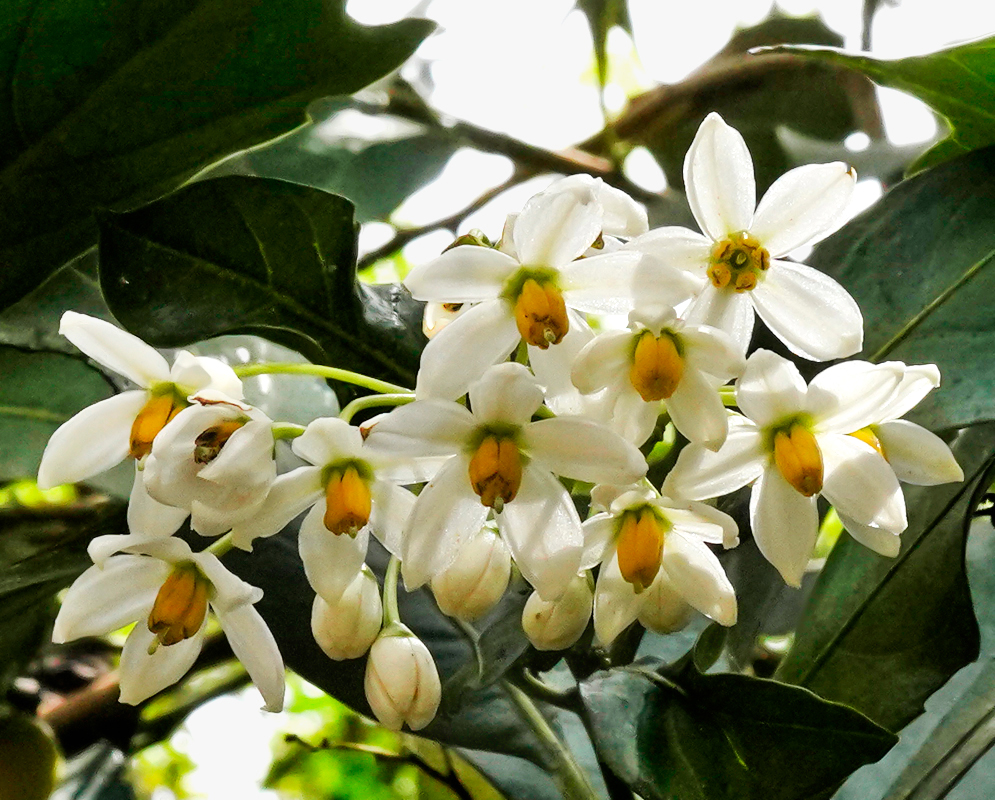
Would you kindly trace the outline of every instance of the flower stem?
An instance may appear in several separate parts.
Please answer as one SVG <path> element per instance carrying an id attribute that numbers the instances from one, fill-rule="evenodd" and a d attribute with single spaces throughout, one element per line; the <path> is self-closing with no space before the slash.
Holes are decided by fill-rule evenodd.
<path id="1" fill-rule="evenodd" d="M 735 387 L 730 385 L 731 386 L 723 386 L 718 389 L 719 393 L 724 405 L 728 407 L 737 405 L 736 398 Z"/>
<path id="2" fill-rule="evenodd" d="M 340 419 L 349 422 L 358 412 L 367 408 L 382 406 L 396 406 L 406 404 L 414 401 L 416 396 L 412 393 L 392 393 L 373 395 L 357 398 L 349 403 L 339 414 Z"/>
<path id="3" fill-rule="evenodd" d="M 231 533 L 229 532 L 213 542 L 210 546 L 206 548 L 206 551 L 220 558 L 232 549 L 234 546 Z"/>
<path id="4" fill-rule="evenodd" d="M 502 680 L 503 688 L 524 722 L 531 728 L 542 745 L 557 763 L 556 773 L 565 797 L 575 800 L 593 800 L 599 796 L 592 786 L 587 775 L 577 762 L 563 741 L 559 738 L 534 702 L 524 691 L 507 680 Z"/>
<path id="5" fill-rule="evenodd" d="M 273 362 L 260 362 L 262 363 L 240 365 L 233 368 L 238 377 L 243 378 L 266 374 L 286 374 L 312 376 L 335 380 L 363 387 L 379 393 L 411 393 L 410 389 L 399 385 L 376 379 L 351 371 L 328 366 L 303 363 Z"/>
<path id="6" fill-rule="evenodd" d="M 383 625 L 384 629 L 401 624 L 397 598 L 397 587 L 400 571 L 401 561 L 395 556 L 391 556 L 385 576 L 383 588 Z"/>
<path id="7" fill-rule="evenodd" d="M 292 423 L 284 422 L 272 424 L 272 433 L 275 440 L 286 439 L 293 439 L 302 435 L 305 430 L 304 426 Z"/>

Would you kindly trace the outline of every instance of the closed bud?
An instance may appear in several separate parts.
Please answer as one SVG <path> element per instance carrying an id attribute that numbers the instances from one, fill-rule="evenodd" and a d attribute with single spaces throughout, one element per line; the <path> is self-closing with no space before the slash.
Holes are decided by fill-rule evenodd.
<path id="1" fill-rule="evenodd" d="M 329 658 L 339 660 L 358 658 L 368 651 L 380 632 L 383 612 L 378 583 L 369 568 L 365 566 L 333 603 L 326 602 L 320 595 L 316 596 L 312 607 L 311 628 L 314 639 Z"/>
<path id="2" fill-rule="evenodd" d="M 669 580 L 660 579 L 656 581 L 646 590 L 638 618 L 639 622 L 647 629 L 660 634 L 671 633 L 682 629 L 690 623 L 695 610 L 684 599 Z"/>
<path id="3" fill-rule="evenodd" d="M 399 731 L 405 723 L 413 732 L 422 729 L 435 718 L 441 699 L 441 684 L 437 668 L 431 654 L 425 644 L 406 627 L 398 624 L 384 630 L 371 647 L 365 673 L 364 686 L 367 700 L 375 716 L 384 727 Z"/>
<path id="4" fill-rule="evenodd" d="M 579 574 L 571 581 L 563 595 L 552 601 L 543 600 L 536 591 L 532 593 L 525 606 L 522 617 L 523 630 L 536 649 L 549 651 L 566 649 L 578 641 L 585 630 L 592 614 L 594 598 L 592 588 L 586 574 Z"/>
<path id="5" fill-rule="evenodd" d="M 495 531 L 487 528 L 461 546 L 454 562 L 443 572 L 432 579 L 431 587 L 439 608 L 447 615 L 469 622 L 484 616 L 503 596 L 510 578 L 511 558 L 509 550 Z"/>

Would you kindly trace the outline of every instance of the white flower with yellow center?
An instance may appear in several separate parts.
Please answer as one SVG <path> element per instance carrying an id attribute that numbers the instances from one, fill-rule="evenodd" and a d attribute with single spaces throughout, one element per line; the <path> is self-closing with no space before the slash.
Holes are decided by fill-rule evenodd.
<path id="1" fill-rule="evenodd" d="M 100 636 L 136 622 L 123 648 L 120 665 L 120 698 L 123 703 L 137 704 L 179 680 L 193 665 L 203 646 L 208 608 L 213 609 L 234 652 L 261 693 L 268 711 L 280 711 L 284 702 L 284 669 L 281 655 L 270 630 L 253 606 L 262 596 L 262 591 L 231 574 L 212 553 L 194 553 L 187 544 L 174 536 L 133 545 L 132 537 L 112 536 L 94 539 L 90 549 L 96 563 L 76 579 L 65 595 L 53 628 L 53 641 L 61 643 L 88 636 Z M 128 550 L 123 554 L 109 555 L 123 546 Z"/>
<path id="2" fill-rule="evenodd" d="M 893 397 L 903 372 L 891 365 L 876 366 L 865 362 L 847 362 L 825 369 L 806 386 L 795 365 L 769 351 L 759 350 L 748 359 L 746 369 L 736 386 L 737 404 L 745 416 L 731 415 L 726 443 L 715 453 L 693 443 L 683 450 L 663 489 L 693 501 L 720 496 L 753 482 L 749 513 L 753 534 L 761 553 L 773 564 L 788 584 L 798 587 L 815 544 L 818 528 L 817 496 L 821 494 L 844 516 L 858 523 L 898 534 L 907 526 L 904 498 L 894 472 L 871 445 L 851 434 L 873 423 Z"/>
<path id="3" fill-rule="evenodd" d="M 419 494 L 403 534 L 401 545 L 402 574 L 409 590 L 422 585 L 451 564 L 465 539 L 476 534 L 493 510 L 501 535 L 525 577 L 547 599 L 558 597 L 578 572 L 584 543 L 578 512 L 557 475 L 593 482 L 629 483 L 645 474 L 646 463 L 639 451 L 605 426 L 586 419 L 563 417 L 530 421 L 543 402 L 543 392 L 529 371 L 519 363 L 493 365 L 469 390 L 470 409 L 451 401 L 424 399 L 396 409 L 373 425 L 366 441 L 366 448 L 399 457 L 445 457 L 440 470 Z"/>
<path id="4" fill-rule="evenodd" d="M 726 438 L 728 416 L 717 390 L 717 386 L 742 373 L 746 363 L 726 333 L 708 326 L 690 325 L 677 318 L 673 309 L 668 308 L 640 308 L 629 313 L 630 330 L 612 331 L 599 335 L 583 348 L 573 365 L 572 380 L 580 391 L 589 394 L 607 388 L 613 399 L 612 427 L 628 440 L 640 446 L 651 435 L 664 400 L 668 412 L 678 430 L 691 441 L 716 450 Z"/>
<path id="5" fill-rule="evenodd" d="M 311 465 L 299 468 L 278 477 L 263 504 L 253 516 L 245 519 L 232 529 L 233 544 L 244 549 L 251 549 L 252 539 L 275 535 L 304 510 L 311 509 L 301 524 L 298 542 L 306 574 L 315 592 L 330 604 L 338 598 L 364 566 L 371 531 L 392 552 L 399 551 L 402 529 L 414 503 L 414 495 L 382 476 L 397 473 L 396 459 L 366 447 L 360 429 L 336 418 L 318 418 L 308 425 L 304 433 L 293 441 L 292 450 Z"/>
<path id="6" fill-rule="evenodd" d="M 492 365 L 505 359 L 523 339 L 534 353 L 560 344 L 572 326 L 568 308 L 584 312 L 625 313 L 631 306 L 632 273 L 641 258 L 640 253 L 619 251 L 579 259 L 603 233 L 605 212 L 592 188 L 580 186 L 570 190 L 536 195 L 527 204 L 513 224 L 514 256 L 489 247 L 461 245 L 412 270 L 404 283 L 416 299 L 444 303 L 475 303 L 435 335 L 423 351 L 416 389 L 419 398 L 457 399 Z"/>
<path id="7" fill-rule="evenodd" d="M 777 179 L 757 205 L 752 159 L 742 136 L 713 112 L 704 119 L 684 161 L 684 175 L 688 202 L 704 236 L 682 228 L 660 228 L 640 237 L 626 246 L 650 255 L 636 278 L 637 284 L 651 286 L 657 282 L 652 273 L 660 263 L 707 277 L 704 287 L 685 314 L 689 322 L 708 324 L 728 331 L 745 351 L 751 336 L 755 313 L 791 351 L 807 359 L 821 361 L 845 357 L 860 351 L 862 344 L 862 316 L 854 299 L 833 279 L 805 265 L 781 259 L 791 251 L 824 238 L 842 224 L 856 180 L 855 173 L 843 162 L 807 165 L 792 170 Z"/>
<path id="8" fill-rule="evenodd" d="M 588 547 L 586 561 L 602 562 L 595 592 L 594 620 L 596 636 L 602 644 L 608 645 L 629 625 L 638 618 L 646 618 L 654 631 L 661 626 L 653 623 L 661 615 L 659 605 L 664 598 L 676 611 L 667 622 L 687 620 L 682 607 L 686 604 L 725 626 L 736 624 L 737 605 L 734 591 L 721 565 L 706 543 L 732 546 L 738 541 L 735 521 L 721 512 L 699 503 L 681 503 L 662 497 L 647 487 L 622 492 L 612 499 L 608 509 L 589 518 L 584 524 Z"/>

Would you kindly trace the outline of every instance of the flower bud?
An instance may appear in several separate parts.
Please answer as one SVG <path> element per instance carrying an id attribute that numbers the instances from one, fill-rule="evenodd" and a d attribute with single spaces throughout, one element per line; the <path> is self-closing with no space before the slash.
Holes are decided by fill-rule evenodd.
<path id="1" fill-rule="evenodd" d="M 447 615 L 466 621 L 473 621 L 485 615 L 502 597 L 510 579 L 511 556 L 507 547 L 495 531 L 486 528 L 461 547 L 454 562 L 444 571 L 432 579 L 431 587 L 439 608 Z"/>
<path id="2" fill-rule="evenodd" d="M 326 602 L 320 595 L 316 596 L 312 607 L 311 628 L 315 640 L 329 658 L 339 660 L 358 658 L 368 651 L 380 632 L 383 611 L 377 580 L 369 569 L 365 566 L 333 603 Z"/>
<path id="3" fill-rule="evenodd" d="M 540 650 L 563 650 L 577 642 L 586 628 L 592 613 L 594 595 L 586 573 L 574 576 L 563 595 L 553 601 L 544 600 L 534 591 L 524 607 L 522 618 L 523 629 L 533 646 Z"/>
<path id="4" fill-rule="evenodd" d="M 384 727 L 399 731 L 405 723 L 414 731 L 422 729 L 435 718 L 441 699 L 441 681 L 432 655 L 422 641 L 403 625 L 393 625 L 382 632 L 371 647 L 367 663 L 364 682 L 366 696 L 373 713 Z"/>
<path id="5" fill-rule="evenodd" d="M 657 580 L 646 590 L 638 617 L 639 622 L 647 629 L 660 634 L 671 633 L 682 629 L 690 623 L 694 609 L 688 604 L 670 581 L 662 578 Z"/>

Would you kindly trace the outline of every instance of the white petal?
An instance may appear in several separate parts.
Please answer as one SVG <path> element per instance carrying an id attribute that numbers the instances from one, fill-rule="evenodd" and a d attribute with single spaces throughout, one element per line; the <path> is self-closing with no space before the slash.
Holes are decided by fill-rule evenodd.
<path id="1" fill-rule="evenodd" d="M 450 564 L 464 540 L 479 531 L 490 511 L 472 491 L 469 481 L 469 459 L 461 453 L 448 461 L 439 472 L 423 489 L 416 500 L 403 535 L 402 546 L 402 572 L 406 588 L 412 590 L 424 584 Z"/>
<path id="2" fill-rule="evenodd" d="M 139 622 L 129 635 L 122 651 L 119 671 L 120 675 L 120 702 L 135 705 L 175 683 L 187 673 L 193 665 L 202 648 L 204 636 L 204 626 L 192 637 L 168 646 L 159 646 L 151 656 L 147 651 L 156 637 L 145 624 Z"/>
<path id="3" fill-rule="evenodd" d="M 543 392 L 532 373 L 522 364 L 511 362 L 490 367 L 479 380 L 469 387 L 469 401 L 476 423 L 504 422 L 518 426 L 525 425 L 543 402 Z"/>
<path id="4" fill-rule="evenodd" d="M 799 247 L 820 240 L 831 233 L 845 221 L 845 213 L 855 186 L 856 174 L 842 161 L 824 164 L 809 164 L 790 170 L 772 184 L 758 205 L 750 231 L 769 252 L 772 257 L 777 258 Z"/>
<path id="5" fill-rule="evenodd" d="M 649 630 L 662 634 L 672 633 L 685 627 L 689 624 L 694 614 L 694 609 L 686 602 L 669 577 L 665 569 L 661 569 L 653 583 L 641 595 L 642 603 L 638 618 L 639 622 Z"/>
<path id="6" fill-rule="evenodd" d="M 717 113 L 712 112 L 704 119 L 686 156 L 684 164 L 685 189 L 690 207 L 703 232 L 716 241 L 731 233 L 749 229 L 756 202 L 756 191 L 752 160 L 746 144 L 739 132 L 726 124 Z"/>
<path id="7" fill-rule="evenodd" d="M 524 577 L 529 581 L 544 600 L 553 600 L 561 595 L 578 572 L 584 548 L 584 543 L 580 520 L 575 507 L 563 486 L 549 473 L 530 464 L 525 467 L 519 492 L 497 517 L 500 532 Z"/>
<path id="8" fill-rule="evenodd" d="M 324 466 L 338 460 L 361 458 L 363 439 L 360 429 L 340 419 L 323 417 L 314 420 L 308 425 L 303 434 L 292 441 L 292 449 L 295 454 L 314 465 Z"/>
<path id="9" fill-rule="evenodd" d="M 221 614 L 259 601 L 263 595 L 262 590 L 246 582 L 227 569 L 217 556 L 207 551 L 201 551 L 191 555 L 191 559 L 211 583 L 212 590 L 209 597 L 210 603 L 216 613 Z"/>
<path id="10" fill-rule="evenodd" d="M 92 566 L 76 579 L 65 595 L 53 628 L 53 642 L 62 643 L 83 637 L 103 635 L 147 616 L 158 592 L 171 570 L 171 565 L 157 559 L 135 555 L 118 555 L 107 559 L 103 567 Z"/>
<path id="11" fill-rule="evenodd" d="M 964 474 L 947 444 L 939 437 L 919 425 L 903 420 L 896 420 L 876 426 L 874 431 L 880 442 L 889 463 L 900 481 L 917 485 L 934 485 L 964 480 Z"/>
<path id="12" fill-rule="evenodd" d="M 565 265 L 561 270 L 561 287 L 565 304 L 581 311 L 595 313 L 626 313 L 633 307 L 633 276 L 643 257 L 639 253 L 620 250 L 612 253 L 588 257 Z"/>
<path id="13" fill-rule="evenodd" d="M 583 316 L 569 309 L 570 328 L 559 344 L 543 350 L 532 345 L 528 346 L 529 363 L 537 381 L 544 391 L 546 405 L 558 415 L 589 414 L 590 407 L 598 404 L 594 398 L 583 398 L 571 380 L 571 370 L 580 352 L 595 339 L 595 334 Z"/>
<path id="14" fill-rule="evenodd" d="M 901 380 L 902 372 L 884 365 L 876 365 L 860 361 L 849 361 L 835 365 L 824 370 L 811 381 L 805 407 L 815 421 L 817 431 L 848 434 L 881 420 L 881 409 L 893 395 Z"/>
<path id="15" fill-rule="evenodd" d="M 760 427 L 764 427 L 804 411 L 807 388 L 804 380 L 793 363 L 771 351 L 762 349 L 754 352 L 747 361 L 746 369 L 736 383 L 736 398 L 738 407 Z"/>
<path id="16" fill-rule="evenodd" d="M 864 525 L 840 514 L 840 520 L 847 531 L 856 541 L 883 556 L 893 558 L 899 554 L 901 546 L 901 539 L 898 533 L 880 528 Z"/>
<path id="17" fill-rule="evenodd" d="M 285 680 L 283 660 L 271 631 L 253 605 L 245 605 L 228 611 L 217 610 L 219 620 L 234 654 L 245 668 L 264 700 L 264 709 L 271 712 L 279 712 L 283 708 Z"/>
<path id="18" fill-rule="evenodd" d="M 860 523 L 888 529 L 897 532 L 904 530 L 907 525 L 904 497 L 894 472 L 882 456 L 865 443 L 851 436 L 829 434 L 816 437 L 825 463 L 822 495 L 842 514 Z"/>
<path id="19" fill-rule="evenodd" d="M 336 535 L 325 527 L 323 520 L 326 509 L 325 500 L 320 499 L 305 518 L 300 529 L 298 544 L 305 571 L 312 588 L 329 603 L 334 603 L 361 570 L 366 557 L 369 539 L 369 526 L 364 527 L 354 537 L 347 534 Z"/>
<path id="20" fill-rule="evenodd" d="M 150 539 L 172 535 L 179 529 L 189 514 L 188 510 L 159 503 L 149 495 L 144 483 L 142 472 L 137 470 L 127 510 L 128 529 L 133 536 L 143 539 Z"/>
<path id="21" fill-rule="evenodd" d="M 722 530 L 722 538 L 720 542 L 726 550 L 739 545 L 739 531 L 737 523 L 731 516 L 709 505 L 699 502 L 691 502 L 688 509 L 697 516 L 719 526 Z"/>
<path id="22" fill-rule="evenodd" d="M 653 272 L 656 267 L 676 269 L 702 276 L 708 265 L 713 241 L 707 237 L 683 227 L 670 226 L 655 229 L 630 241 L 623 249 L 641 252 L 649 256 L 639 268 L 637 275 L 651 281 Z M 645 289 L 640 280 L 636 282 L 641 292 Z"/>
<path id="23" fill-rule="evenodd" d="M 691 272 L 676 268 L 655 255 L 644 254 L 633 275 L 633 293 L 634 301 L 638 306 L 653 305 L 676 307 L 700 294 L 707 282 L 703 271 Z"/>
<path id="24" fill-rule="evenodd" d="M 371 531 L 390 553 L 400 557 L 403 539 L 403 531 L 415 504 L 416 496 L 409 491 L 385 481 L 375 480 L 370 487 L 372 504 L 370 523 Z"/>
<path id="25" fill-rule="evenodd" d="M 628 331 L 609 331 L 599 335 L 583 347 L 573 364 L 571 375 L 573 384 L 584 394 L 590 394 L 608 386 L 615 387 L 627 381 L 635 339 L 634 333 Z"/>
<path id="26" fill-rule="evenodd" d="M 745 369 L 746 362 L 739 347 L 729 334 L 720 329 L 705 325 L 687 325 L 679 332 L 686 350 L 686 358 L 689 366 L 726 381 L 739 376 Z"/>
<path id="27" fill-rule="evenodd" d="M 765 471 L 752 490 L 750 504 L 750 517 L 754 538 L 761 553 L 779 572 L 789 586 L 799 587 L 807 565 L 813 552 L 818 532 L 818 514 L 816 497 L 807 498 L 790 486 L 774 467 Z"/>
<path id="28" fill-rule="evenodd" d="M 688 365 L 671 397 L 666 400 L 666 405 L 675 426 L 688 440 L 714 451 L 718 450 L 724 442 L 728 431 L 728 415 L 721 398 L 713 385 L 704 378 L 701 372 Z"/>
<path id="29" fill-rule="evenodd" d="M 823 361 L 851 356 L 862 348 L 863 322 L 859 307 L 846 290 L 832 278 L 806 265 L 785 261 L 773 261 L 764 278 L 750 294 L 758 314 L 771 331 L 794 353 L 810 360 Z"/>
<path id="30" fill-rule="evenodd" d="M 590 517 L 581 524 L 584 538 L 584 551 L 580 568 L 582 570 L 590 569 L 602 562 L 608 553 L 612 551 L 615 535 L 617 531 L 617 518 L 612 514 L 604 512 Z"/>
<path id="31" fill-rule="evenodd" d="M 581 418 L 559 417 L 530 423 L 523 429 L 526 451 L 546 469 L 558 475 L 596 483 L 622 484 L 634 482 L 644 475 L 647 468 L 645 460 L 637 448 L 603 425 Z"/>
<path id="32" fill-rule="evenodd" d="M 617 554 L 614 552 L 599 574 L 595 592 L 593 617 L 595 633 L 599 642 L 603 645 L 607 646 L 636 619 L 643 605 L 643 596 L 635 593 L 631 584 L 622 577 L 617 562 Z"/>
<path id="33" fill-rule="evenodd" d="M 464 407 L 449 400 L 427 399 L 396 408 L 373 425 L 365 443 L 365 448 L 372 453 L 381 453 L 403 457 L 441 457 L 450 456 L 461 450 L 477 425 L 474 416 Z"/>
<path id="34" fill-rule="evenodd" d="M 661 510 L 674 529 L 679 531 L 684 535 L 693 537 L 700 541 L 715 544 L 723 544 L 727 539 L 726 529 L 724 524 L 703 515 L 698 511 L 671 507 L 665 498 L 660 498 L 650 502 Z M 726 517 L 729 523 L 735 526 L 735 521 L 715 509 L 711 509 L 714 514 Z M 710 507 L 700 503 L 694 503 L 698 509 Z"/>
<path id="35" fill-rule="evenodd" d="M 585 174 L 578 174 L 565 177 L 553 182 L 543 193 L 548 194 L 565 191 L 582 192 L 592 191 L 602 209 L 603 233 L 607 235 L 622 236 L 636 236 L 646 232 L 648 226 L 646 210 L 643 206 L 630 198 L 625 192 L 607 184 L 600 178 L 594 178 Z"/>
<path id="36" fill-rule="evenodd" d="M 419 399 L 432 397 L 453 401 L 466 393 L 470 385 L 482 375 L 488 367 L 506 359 L 521 340 L 510 306 L 504 299 L 482 302 L 452 322 L 430 340 L 423 351 L 417 378 L 416 394 Z"/>
<path id="37" fill-rule="evenodd" d="M 129 455 L 131 426 L 148 399 L 148 394 L 143 390 L 134 390 L 119 394 L 85 408 L 58 428 L 49 439 L 42 457 L 38 475 L 39 488 L 46 489 L 65 483 L 73 483 L 84 480 L 108 469 L 125 459 Z"/>
<path id="38" fill-rule="evenodd" d="M 252 516 L 236 524 L 232 529 L 232 541 L 235 546 L 251 552 L 253 540 L 277 534 L 298 515 L 310 507 L 322 496 L 323 488 L 321 481 L 322 467 L 302 467 L 277 477 L 269 491 L 264 502 Z"/>
<path id="39" fill-rule="evenodd" d="M 601 208 L 592 190 L 537 195 L 530 199 L 515 222 L 513 236 L 516 250 L 522 265 L 559 268 L 582 255 L 600 235 L 602 229 Z"/>
<path id="40" fill-rule="evenodd" d="M 886 421 L 896 419 L 902 416 L 914 407 L 933 389 L 940 385 L 940 373 L 936 365 L 930 364 L 906 366 L 900 362 L 886 362 L 880 367 L 895 366 L 903 371 L 903 376 L 898 389 L 889 402 L 885 404 L 881 410 L 880 421 Z"/>
<path id="41" fill-rule="evenodd" d="M 729 431 L 725 442 L 718 452 L 713 452 L 699 445 L 689 444 L 681 453 L 667 481 L 668 490 L 673 489 L 680 497 L 695 500 L 712 498 L 727 494 L 757 479 L 763 471 L 768 458 L 762 447 L 762 437 L 756 425 L 742 417 L 735 415 L 729 417 Z"/>
<path id="42" fill-rule="evenodd" d="M 656 401 L 647 403 L 630 385 L 618 390 L 612 409 L 610 427 L 627 441 L 638 447 L 645 443 L 655 429 L 662 405 Z"/>
<path id="43" fill-rule="evenodd" d="M 155 383 L 169 381 L 170 370 L 164 357 L 140 339 L 106 321 L 67 310 L 62 316 L 59 332 L 89 357 L 106 368 L 127 378 L 143 388 Z"/>
<path id="44" fill-rule="evenodd" d="M 243 396 L 243 389 L 241 381 L 230 366 L 215 358 L 195 356 L 186 351 L 180 351 L 175 357 L 170 373 L 170 379 L 181 393 L 190 395 L 207 390 L 218 392 L 235 400 L 241 400 Z"/>
<path id="45" fill-rule="evenodd" d="M 734 291 L 720 290 L 708 283 L 697 298 L 691 303 L 684 316 L 689 324 L 710 326 L 719 329 L 729 336 L 735 348 L 741 353 L 745 353 L 750 343 L 755 321 L 754 307 L 748 292 L 738 293 Z"/>
<path id="46" fill-rule="evenodd" d="M 520 267 L 519 263 L 513 258 L 492 248 L 473 245 L 461 245 L 424 264 L 414 267 L 405 279 L 404 284 L 415 299 L 422 300 L 454 303 L 483 301 L 495 298 L 501 293 L 505 283 Z"/>
<path id="47" fill-rule="evenodd" d="M 717 558 L 702 541 L 686 535 L 675 529 L 667 534 L 663 552 L 662 567 L 685 600 L 699 611 L 720 624 L 727 626 L 735 624 L 737 616 L 737 604 L 734 590 Z"/>

